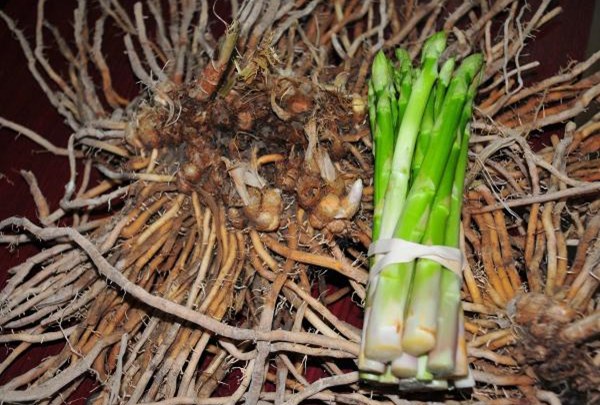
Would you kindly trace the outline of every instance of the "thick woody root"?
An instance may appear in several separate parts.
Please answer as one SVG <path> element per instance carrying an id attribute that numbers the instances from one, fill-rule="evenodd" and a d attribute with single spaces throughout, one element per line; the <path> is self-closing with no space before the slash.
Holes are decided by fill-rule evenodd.
<path id="1" fill-rule="evenodd" d="M 358 353 L 359 330 L 331 312 L 341 300 L 358 311 L 365 296 L 368 263 L 364 256 L 370 242 L 372 160 L 370 136 L 365 121 L 365 82 L 374 53 L 401 45 L 416 57 L 425 38 L 441 26 L 450 34 L 448 55 L 462 56 L 479 49 L 486 55 L 486 69 L 473 130 L 473 152 L 463 224 L 465 257 L 463 302 L 469 354 L 476 382 L 473 398 L 518 403 L 555 402 L 559 397 L 548 389 L 593 402 L 597 397 L 597 355 L 598 217 L 598 114 L 577 127 L 567 125 L 564 138 L 535 153 L 525 140 L 527 134 L 574 118 L 594 104 L 600 94 L 598 73 L 583 76 L 600 56 L 596 54 L 559 75 L 527 87 L 522 76 L 537 65 L 519 63 L 526 39 L 561 11 L 544 0 L 525 22 L 524 5 L 517 1 L 469 2 L 447 11 L 442 1 L 393 3 L 384 1 L 231 2 L 235 20 L 219 42 L 207 31 L 209 2 L 136 3 L 131 11 L 112 0 L 99 2 L 98 16 L 79 0 L 74 23 L 75 46 L 67 43 L 60 32 L 43 19 L 44 1 L 40 2 L 34 50 L 9 17 L 0 13 L 22 46 L 34 76 L 73 131 L 67 148 L 59 148 L 15 123 L 0 118 L 0 122 L 59 155 L 69 156 L 72 172 L 59 208 L 51 211 L 32 174 L 23 173 L 33 194 L 43 228 L 17 218 L 1 222 L 1 241 L 18 244 L 40 237 L 50 246 L 11 271 L 12 277 L 0 295 L 0 341 L 13 343 L 15 349 L 0 365 L 0 375 L 35 343 L 66 340 L 64 350 L 0 387 L 0 397 L 8 401 L 43 400 L 57 404 L 77 389 L 90 369 L 100 386 L 95 399 L 104 403 L 193 403 L 212 396 L 211 403 L 268 402 L 296 404 L 306 399 L 347 403 L 404 402 L 405 396 L 373 392 L 359 384 L 352 360 Z M 146 86 L 147 93 L 130 103 L 113 88 L 110 71 L 102 52 L 103 31 L 115 25 L 121 32 L 135 78 Z M 70 67 L 69 81 L 57 74 L 43 53 L 50 35 Z M 92 161 L 107 179 L 95 187 L 88 187 Z M 75 160 L 95 152 L 78 179 Z M 90 221 L 90 209 L 106 207 L 111 215 Z M 317 380 L 308 379 L 310 364 L 319 364 Z M 72 218 L 73 228 L 57 228 L 57 220 Z M 233 384 L 225 397 L 219 387 L 221 380 Z M 463 398 L 451 392 L 439 400 Z M 122 208 L 111 205 L 123 198 Z"/>

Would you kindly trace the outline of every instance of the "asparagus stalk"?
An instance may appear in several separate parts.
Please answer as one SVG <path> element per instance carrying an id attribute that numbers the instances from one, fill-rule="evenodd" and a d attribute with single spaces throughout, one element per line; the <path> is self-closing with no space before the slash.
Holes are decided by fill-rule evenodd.
<path id="1" fill-rule="evenodd" d="M 375 58 L 372 67 L 372 85 L 374 96 L 372 103 L 375 107 L 375 121 L 376 129 L 374 133 L 375 153 L 374 182 L 374 206 L 375 204 L 372 240 L 378 240 L 381 227 L 381 218 L 384 206 L 384 196 L 390 175 L 390 170 L 392 159 L 394 140 L 394 128 L 392 103 L 392 99 L 396 99 L 393 84 L 393 72 L 391 64 L 383 52 L 379 51 Z"/>
<path id="2" fill-rule="evenodd" d="M 360 377 L 362 380 L 379 381 L 381 374 L 385 372 L 386 368 L 386 364 L 382 362 L 367 357 L 364 347 L 366 343 L 366 329 L 364 326 L 361 332 L 361 343 L 358 359 L 358 367 L 360 371 Z M 367 298 L 367 302 L 365 306 L 365 313 L 363 323 L 364 325 L 368 325 L 372 308 L 368 301 L 369 301 L 373 298 L 368 295 L 374 293 L 374 288 L 370 287 Z"/>
<path id="3" fill-rule="evenodd" d="M 459 316 L 459 324 L 458 347 L 456 353 L 456 363 L 454 373 L 452 377 L 452 383 L 454 387 L 458 389 L 467 388 L 471 388 L 475 386 L 475 382 L 472 374 L 469 369 L 467 347 L 464 332 L 464 313 L 461 305 Z"/>
<path id="4" fill-rule="evenodd" d="M 421 125 L 419 134 L 417 138 L 415 150 L 412 162 L 411 173 L 411 179 L 415 178 L 419 170 L 428 147 L 435 120 L 434 109 L 435 92 L 432 92 L 427 103 Z"/>
<path id="5" fill-rule="evenodd" d="M 429 354 L 428 369 L 436 375 L 443 375 L 448 376 L 454 374 L 458 333 L 460 301 L 460 281 L 456 275 L 449 271 L 444 271 L 441 275 L 440 285 L 441 293 L 438 309 L 437 331 L 439 338 Z M 468 124 L 464 131 L 460 156 L 456 171 L 449 217 L 447 225 L 446 242 L 448 246 L 458 247 L 463 190 L 465 171 L 467 161 L 468 143 L 470 129 Z"/>
<path id="6" fill-rule="evenodd" d="M 374 179 L 374 200 L 375 206 L 373 232 L 373 240 L 378 240 L 381 228 L 381 219 L 384 206 L 384 199 L 385 189 L 388 184 L 392 160 L 394 137 L 391 100 L 389 95 L 385 93 L 377 100 L 377 131 L 379 136 L 375 143 L 376 154 L 375 158 Z"/>
<path id="7" fill-rule="evenodd" d="M 456 348 L 459 331 L 460 289 L 460 279 L 450 271 L 443 271 L 441 278 L 441 287 L 442 294 L 439 302 L 437 334 L 445 339 L 437 339 L 435 346 L 429 354 L 428 365 L 429 370 L 437 375 L 451 375 L 455 372 Z M 468 123 L 472 114 L 472 107 L 481 75 L 474 78 L 469 88 L 467 100 L 462 112 L 460 125 L 462 133 L 461 150 L 455 173 L 455 178 L 451 198 L 450 212 L 446 228 L 446 245 L 458 248 L 460 239 L 460 226 L 465 173 L 467 162 L 468 146 L 470 134 L 470 127 Z M 480 70 L 482 63 L 482 55 L 473 55 L 464 61 L 463 66 L 469 59 L 478 63 Z"/>
<path id="8" fill-rule="evenodd" d="M 463 310 L 461 304 L 458 314 L 458 320 L 459 324 L 458 331 L 458 345 L 455 356 L 455 366 L 453 375 L 453 379 L 460 378 L 464 378 L 468 376 L 469 372 L 467 347 L 465 338 L 464 329 L 464 315 Z"/>
<path id="9" fill-rule="evenodd" d="M 393 84 L 393 71 L 390 62 L 381 50 L 375 57 L 372 68 L 372 75 L 369 85 L 369 100 L 370 122 L 375 144 L 374 151 L 375 155 L 374 198 L 373 240 L 378 240 L 380 231 L 381 215 L 383 208 L 383 197 L 388 182 L 393 149 L 395 128 L 393 111 L 397 108 L 397 103 L 391 101 L 396 99 Z M 366 356 L 363 348 L 365 340 L 363 331 L 363 337 L 361 341 L 361 348 L 358 361 L 360 370 L 367 373 L 361 373 L 361 378 L 373 380 L 374 373 L 381 373 L 386 369 L 384 364 Z M 370 300 L 376 289 L 370 287 L 365 308 L 364 324 L 368 324 L 371 311 Z"/>

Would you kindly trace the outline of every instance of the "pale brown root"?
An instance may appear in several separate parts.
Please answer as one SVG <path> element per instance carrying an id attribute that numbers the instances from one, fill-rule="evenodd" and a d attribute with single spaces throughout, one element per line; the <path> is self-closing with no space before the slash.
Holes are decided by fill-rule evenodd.
<path id="1" fill-rule="evenodd" d="M 531 385 L 535 384 L 535 380 L 528 376 L 524 375 L 497 375 L 490 373 L 477 370 L 473 370 L 473 376 L 475 380 L 481 382 L 498 386 Z"/>
<path id="2" fill-rule="evenodd" d="M 292 250 L 280 244 L 269 236 L 265 236 L 262 240 L 268 248 L 285 257 L 301 263 L 311 264 L 330 269 L 339 272 L 356 281 L 365 284 L 367 280 L 367 273 L 352 266 L 345 265 L 334 259 L 325 256 L 317 255 L 297 250 Z"/>
<path id="3" fill-rule="evenodd" d="M 50 152 L 59 156 L 68 156 L 68 152 L 67 149 L 55 146 L 40 135 L 29 129 L 21 125 L 6 119 L 0 116 L 0 126 L 6 127 L 18 133 L 18 134 L 22 134 L 31 140 Z"/>
<path id="4" fill-rule="evenodd" d="M 509 356 L 496 353 L 492 351 L 483 349 L 473 348 L 468 348 L 468 355 L 474 357 L 479 358 L 483 358 L 491 361 L 498 365 L 513 366 L 517 366 L 518 364 L 515 359 Z"/>
<path id="5" fill-rule="evenodd" d="M 283 403 L 286 405 L 296 405 L 300 403 L 305 399 L 310 398 L 312 395 L 324 390 L 324 389 L 340 385 L 345 385 L 357 382 L 359 378 L 358 372 L 353 372 L 342 375 L 327 377 L 323 378 L 312 384 L 305 389 L 303 391 L 292 396 Z"/>
<path id="6" fill-rule="evenodd" d="M 472 211 L 473 214 L 479 214 L 504 209 L 524 206 L 558 200 L 568 198 L 573 198 L 586 196 L 600 192 L 600 182 L 596 182 L 587 185 L 569 188 L 568 189 L 547 193 L 542 195 L 527 197 L 505 201 L 488 206 Z"/>

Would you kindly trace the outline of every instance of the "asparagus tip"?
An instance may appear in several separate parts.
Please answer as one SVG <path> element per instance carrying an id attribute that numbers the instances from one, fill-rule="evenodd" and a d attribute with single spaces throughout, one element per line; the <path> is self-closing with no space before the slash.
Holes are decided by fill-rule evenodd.
<path id="1" fill-rule="evenodd" d="M 444 50 L 446 46 L 446 34 L 443 32 L 438 32 L 430 37 L 426 40 L 423 46 L 421 63 L 424 63 L 425 59 L 431 58 L 435 59 L 439 58 L 441 54 Z"/>
<path id="2" fill-rule="evenodd" d="M 377 94 L 387 89 L 391 85 L 393 84 L 393 70 L 390 62 L 383 51 L 380 50 L 376 55 L 373 61 L 372 66 L 371 79 L 374 91 Z"/>
<path id="3" fill-rule="evenodd" d="M 482 67 L 484 62 L 482 54 L 478 53 L 470 55 L 463 60 L 461 64 L 456 73 L 457 76 L 464 75 L 465 79 L 467 83 L 471 83 L 475 77 Z"/>

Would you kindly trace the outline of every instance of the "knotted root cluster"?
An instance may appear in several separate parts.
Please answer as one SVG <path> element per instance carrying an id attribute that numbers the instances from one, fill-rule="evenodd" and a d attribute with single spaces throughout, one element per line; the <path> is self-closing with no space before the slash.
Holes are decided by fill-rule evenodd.
<path id="1" fill-rule="evenodd" d="M 358 1 L 325 2 L 231 1 L 233 21 L 218 42 L 207 28 L 210 9 L 206 1 L 148 1 L 129 10 L 116 1 L 101 1 L 92 9 L 80 0 L 75 14 L 73 46 L 44 17 L 44 0 L 40 3 L 34 50 L 9 16 L 0 14 L 21 44 L 33 74 L 72 130 L 67 148 L 57 147 L 21 125 L 0 117 L 0 125 L 13 129 L 57 154 L 68 156 L 72 171 L 61 205 L 52 212 L 32 173 L 23 172 L 39 212 L 38 224 L 20 217 L 0 221 L 0 241 L 13 244 L 42 240 L 46 248 L 13 269 L 0 295 L 0 340 L 12 348 L 0 364 L 0 375 L 10 381 L 0 387 L 3 401 L 62 403 L 90 376 L 97 386 L 92 399 L 100 403 L 299 403 L 307 399 L 343 403 L 403 403 L 408 400 L 524 402 L 596 401 L 598 397 L 598 266 L 600 219 L 598 172 L 599 113 L 572 123 L 599 99 L 600 75 L 590 71 L 600 53 L 545 81 L 526 85 L 523 78 L 537 63 L 519 63 L 527 39 L 561 11 L 546 0 L 525 19 L 526 5 L 518 1 L 466 2 L 455 9 L 435 0 L 423 4 Z M 365 105 L 365 82 L 374 53 L 401 45 L 417 56 L 424 39 L 441 27 L 451 35 L 448 53 L 460 57 L 478 49 L 484 53 L 487 65 L 475 115 L 463 222 L 465 258 L 463 301 L 469 356 L 477 386 L 472 392 L 440 393 L 434 398 L 376 389 L 359 383 L 356 368 L 360 331 L 347 312 L 360 313 L 368 276 L 367 249 L 370 243 L 372 157 Z M 101 45 L 105 28 L 120 31 L 134 76 L 147 90 L 130 101 L 115 91 Z M 62 340 L 64 348 L 20 375 L 5 376 L 32 346 Z M 61 77 L 44 56 L 44 39 L 52 38 L 69 65 L 69 78 Z M 550 126 L 565 129 L 548 146 L 533 150 L 526 137 Z M 98 185 L 89 184 L 93 166 L 104 176 Z M 83 174 L 77 174 L 76 159 L 85 161 Z M 58 225 L 69 218 L 71 227 Z"/>

